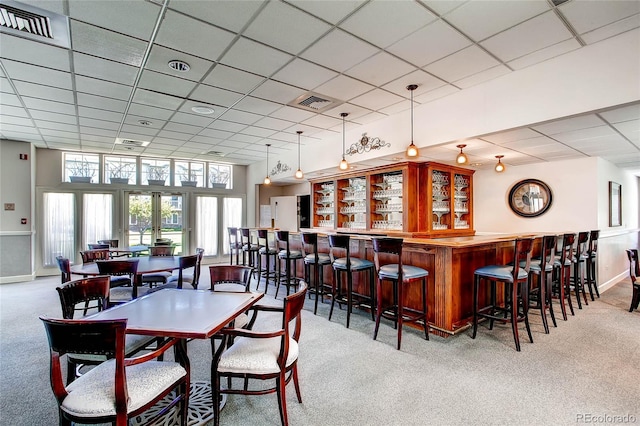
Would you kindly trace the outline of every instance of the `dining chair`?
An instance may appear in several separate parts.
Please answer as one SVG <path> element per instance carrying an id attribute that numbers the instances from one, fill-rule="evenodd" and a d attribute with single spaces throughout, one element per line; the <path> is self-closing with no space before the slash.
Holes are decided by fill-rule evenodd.
<path id="1" fill-rule="evenodd" d="M 629 273 L 632 284 L 633 291 L 631 303 L 630 307 L 629 312 L 633 312 L 633 310 L 638 308 L 640 304 L 640 282 L 637 281 L 637 279 L 640 275 L 640 265 L 638 262 L 638 249 L 627 249 L 626 251 L 629 261 Z"/>
<path id="2" fill-rule="evenodd" d="M 307 284 L 302 281 L 297 292 L 285 297 L 282 307 L 256 305 L 255 309 L 259 312 L 263 311 L 283 313 L 281 327 L 275 330 L 265 331 L 256 331 L 234 328 L 225 328 L 220 333 L 235 339 L 234 344 L 229 347 L 218 345 L 214 352 L 211 373 L 212 392 L 213 402 L 219 401 L 222 394 L 260 395 L 277 393 L 281 422 L 283 426 L 288 426 L 285 389 L 288 383 L 293 381 L 298 402 L 302 403 L 298 379 L 297 362 L 300 349 L 299 344 L 301 329 L 301 311 L 304 304 Z M 218 426 L 220 422 L 220 405 L 214 402 L 214 424 Z M 275 380 L 274 385 L 267 388 L 263 385 L 254 387 L 248 386 L 256 380 L 261 382 Z M 239 388 L 233 387 L 230 378 L 243 378 L 243 386 Z M 226 388 L 221 388 L 221 380 L 224 376 L 229 379 Z"/>
<path id="3" fill-rule="evenodd" d="M 201 254 L 199 253 L 194 255 L 180 256 L 178 260 L 179 264 L 178 275 L 172 275 L 167 281 L 167 286 L 174 287 L 182 289 L 185 282 L 190 284 L 196 290 L 198 286 L 199 276 L 199 259 L 201 259 Z M 184 271 L 191 268 L 193 268 L 193 272 L 190 274 Z"/>
<path id="4" fill-rule="evenodd" d="M 88 249 L 91 250 L 110 249 L 109 244 L 103 243 L 96 243 L 98 244 L 92 243 L 94 244 L 88 244 Z"/>
<path id="5" fill-rule="evenodd" d="M 600 297 L 597 279 L 597 251 L 599 235 L 600 230 L 590 230 L 589 243 L 587 250 L 586 275 L 586 279 L 592 302 L 594 299 L 594 292 L 597 297 Z"/>
<path id="6" fill-rule="evenodd" d="M 118 426 L 127 426 L 130 420 L 147 410 L 175 390 L 175 395 L 170 403 L 170 407 L 179 406 L 180 425 L 186 426 L 189 395 L 190 371 L 189 364 L 182 365 L 176 362 L 159 361 L 154 360 L 176 344 L 176 339 L 167 340 L 162 346 L 152 352 L 133 358 L 127 358 L 125 354 L 126 319 L 99 321 L 86 320 L 54 319 L 41 316 L 48 338 L 50 353 L 50 382 L 56 399 L 61 425 L 69 425 L 73 423 L 90 424 L 111 422 Z M 65 356 L 78 353 L 113 358 L 99 364 L 69 384 L 64 384 L 61 361 Z M 167 413 L 162 409 L 152 420 L 158 420 Z"/>
<path id="7" fill-rule="evenodd" d="M 229 248 L 229 252 L 230 258 L 229 264 L 233 266 L 233 258 L 235 252 L 236 265 L 240 265 L 239 259 L 240 253 L 242 250 L 242 246 L 241 242 L 238 237 L 239 228 L 235 227 L 228 227 Z"/>
<path id="8" fill-rule="evenodd" d="M 96 276 L 67 282 L 56 289 L 59 296 L 62 312 L 62 318 L 67 319 L 74 319 L 75 313 L 81 310 L 85 317 L 89 310 L 99 312 L 109 307 L 110 285 L 109 276 Z M 67 384 L 71 383 L 75 378 L 81 376 L 80 371 L 83 365 L 95 365 L 107 360 L 106 356 L 98 357 L 94 355 L 88 356 L 81 354 L 69 354 L 67 358 Z M 131 334 L 127 334 L 125 340 L 125 356 L 129 357 L 148 347 L 151 343 L 162 340 L 152 336 L 146 336 Z"/>
<path id="9" fill-rule="evenodd" d="M 61 273 L 61 284 L 63 284 L 71 280 L 70 262 L 69 259 L 62 256 L 57 256 L 56 258 L 57 264 Z"/>
<path id="10" fill-rule="evenodd" d="M 210 279 L 210 291 L 238 292 L 250 292 L 250 283 L 253 271 L 252 267 L 240 265 L 209 265 Z M 239 328 L 244 328 L 250 324 L 248 313 L 244 313 L 235 318 L 234 327 Z"/>
<path id="11" fill-rule="evenodd" d="M 110 285 L 111 289 L 109 302 L 111 305 L 116 304 L 123 303 L 131 299 L 133 295 L 132 287 L 135 283 L 139 259 L 131 259 L 123 260 L 100 260 L 96 261 L 99 273 L 110 277 Z"/>
<path id="12" fill-rule="evenodd" d="M 108 245 L 111 248 L 118 248 L 119 242 L 119 240 L 117 239 L 107 239 L 103 240 L 98 240 L 97 243 L 100 244 Z"/>
<path id="13" fill-rule="evenodd" d="M 142 275 L 142 284 L 148 284 L 151 288 L 155 283 L 162 284 L 166 283 L 168 279 L 172 276 L 171 272 L 162 271 L 160 272 L 155 272 Z M 175 246 L 149 246 L 149 256 L 166 257 L 174 256 Z"/>
<path id="14" fill-rule="evenodd" d="M 104 260 L 109 259 L 109 252 L 108 248 L 100 248 L 98 249 L 94 249 L 84 250 L 79 252 L 81 256 L 83 263 L 87 263 L 94 262 L 97 260 Z"/>

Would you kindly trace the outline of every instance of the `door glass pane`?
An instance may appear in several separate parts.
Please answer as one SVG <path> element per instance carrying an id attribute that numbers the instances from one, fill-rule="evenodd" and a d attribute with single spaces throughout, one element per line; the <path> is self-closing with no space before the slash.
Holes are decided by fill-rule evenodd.
<path id="1" fill-rule="evenodd" d="M 45 267 L 52 266 L 57 266 L 56 256 L 62 256 L 68 258 L 72 261 L 75 259 L 75 230 L 74 226 L 75 220 L 75 198 L 74 194 L 68 193 L 45 193 L 43 199 L 43 263 Z"/>
<path id="2" fill-rule="evenodd" d="M 128 199 L 129 217 L 129 231 L 127 236 L 128 240 L 128 246 L 141 244 L 148 245 L 152 242 L 151 232 L 152 224 L 152 217 L 151 194 L 130 194 Z"/>
<path id="3" fill-rule="evenodd" d="M 242 198 L 223 198 L 223 237 L 224 241 L 223 246 L 223 254 L 229 254 L 229 236 L 227 230 L 228 227 L 241 227 L 243 215 L 242 210 Z"/>
<path id="4" fill-rule="evenodd" d="M 113 194 L 84 194 L 83 199 L 83 240 L 84 244 L 96 243 L 99 240 L 116 238 L 112 232 L 112 228 L 113 220 L 112 216 L 113 208 Z"/>
<path id="5" fill-rule="evenodd" d="M 183 207 L 182 203 L 183 197 L 179 195 L 162 195 L 160 199 L 161 200 L 159 212 L 160 211 L 161 224 L 159 228 L 159 232 L 157 238 L 167 238 L 171 240 L 175 246 L 175 255 L 183 255 L 183 214 Z"/>
<path id="6" fill-rule="evenodd" d="M 204 249 L 204 255 L 218 255 L 218 226 L 217 207 L 218 201 L 217 197 L 209 197 L 199 196 L 196 201 L 196 221 L 195 225 L 196 233 L 196 246 Z"/>

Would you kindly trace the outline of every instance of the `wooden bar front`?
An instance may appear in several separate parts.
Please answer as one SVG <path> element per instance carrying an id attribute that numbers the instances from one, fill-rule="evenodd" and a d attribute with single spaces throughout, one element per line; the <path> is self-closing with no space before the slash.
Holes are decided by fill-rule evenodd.
<path id="1" fill-rule="evenodd" d="M 428 303 L 429 319 L 432 334 L 448 337 L 466 329 L 471 322 L 473 310 L 473 276 L 475 269 L 491 264 L 502 264 L 510 262 L 516 236 L 473 236 L 429 239 L 413 238 L 404 238 L 403 263 L 420 267 L 429 271 L 428 284 Z M 370 235 L 352 235 L 351 251 L 353 256 L 374 260 Z M 407 295 L 407 304 L 411 307 L 419 308 L 420 295 L 418 286 L 412 286 Z M 368 296 L 367 282 L 358 274 L 354 274 L 354 291 Z M 319 252 L 328 252 L 329 248 L 326 234 L 319 233 Z M 328 265 L 324 275 L 326 284 L 334 280 L 332 268 Z M 391 296 L 389 288 L 382 295 L 383 299 L 389 300 Z M 480 301 L 486 300 L 484 294 L 480 294 Z M 300 246 L 298 240 L 294 244 Z"/>

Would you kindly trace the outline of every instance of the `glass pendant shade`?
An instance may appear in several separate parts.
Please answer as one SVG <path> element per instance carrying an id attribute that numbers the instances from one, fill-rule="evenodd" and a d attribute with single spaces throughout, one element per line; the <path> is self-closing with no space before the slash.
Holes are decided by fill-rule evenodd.
<path id="1" fill-rule="evenodd" d="M 413 141 L 413 120 L 414 122 L 413 115 L 414 117 L 413 108 L 413 91 L 419 86 L 413 84 L 406 87 L 411 93 L 411 142 L 406 151 L 407 157 L 416 157 L 420 154 L 417 147 Z"/>
<path id="2" fill-rule="evenodd" d="M 406 154 L 409 157 L 414 157 L 418 156 L 418 149 L 414 144 L 413 142 L 412 142 L 407 149 Z"/>
<path id="3" fill-rule="evenodd" d="M 339 164 L 339 169 L 342 170 L 347 170 L 349 167 L 349 165 L 345 158 L 344 154 L 345 152 L 345 118 L 350 114 L 346 113 L 341 113 L 340 116 L 342 117 L 343 121 L 343 128 L 342 155 L 342 159 Z"/>
<path id="4" fill-rule="evenodd" d="M 469 161 L 465 153 L 464 155 L 463 148 L 467 146 L 463 144 L 459 145 L 456 145 L 458 146 L 456 147 L 460 149 L 460 153 L 457 155 L 456 159 L 456 163 L 459 164 L 465 164 Z"/>
<path id="5" fill-rule="evenodd" d="M 496 158 L 498 159 L 498 163 L 495 166 L 495 171 L 499 173 L 501 173 L 505 171 L 506 169 L 504 164 L 502 163 L 501 162 L 501 158 L 505 157 L 502 155 L 497 155 Z"/>

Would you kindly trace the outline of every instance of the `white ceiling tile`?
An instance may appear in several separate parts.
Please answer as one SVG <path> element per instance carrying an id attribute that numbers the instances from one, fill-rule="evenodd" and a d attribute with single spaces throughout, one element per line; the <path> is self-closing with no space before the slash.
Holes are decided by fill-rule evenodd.
<path id="1" fill-rule="evenodd" d="M 26 117 L 12 116 L 7 116 L 3 118 L 2 126 L 5 131 L 4 126 L 8 124 L 19 126 L 32 126 L 32 122 L 30 118 Z M 28 133 L 32 133 L 34 132 L 30 132 Z"/>
<path id="2" fill-rule="evenodd" d="M 132 114 L 128 114 L 124 122 L 136 126 L 142 126 L 147 129 L 149 129 L 153 132 L 159 131 L 167 122 L 167 121 L 156 119 L 152 121 L 149 120 L 148 117 L 137 116 Z M 144 121 L 149 124 L 144 125 L 140 124 L 140 121 Z"/>
<path id="3" fill-rule="evenodd" d="M 203 129 L 197 136 L 206 137 L 220 139 L 226 139 L 233 135 L 235 133 L 225 131 L 208 128 L 207 129 Z M 195 138 L 192 140 L 196 140 Z"/>
<path id="4" fill-rule="evenodd" d="M 7 93 L 0 93 L 0 108 L 3 106 L 11 106 L 22 107 L 22 103 L 21 103 L 19 98 L 16 95 Z M 1 80 L 7 80 L 5 79 L 0 79 Z"/>
<path id="5" fill-rule="evenodd" d="M 36 83 L 63 89 L 72 90 L 71 73 L 41 67 L 34 65 L 7 60 L 2 62 L 7 71 L 8 77 L 16 81 L 24 81 L 32 83 Z"/>
<path id="6" fill-rule="evenodd" d="M 573 145 L 579 143 L 579 141 L 596 139 L 601 138 L 614 138 L 619 136 L 615 131 L 608 126 L 600 126 L 594 127 L 553 134 L 553 138 L 564 143 Z"/>
<path id="7" fill-rule="evenodd" d="M 124 101 L 87 94 L 82 93 L 78 93 L 77 96 L 79 108 L 79 111 L 83 111 L 82 106 L 93 108 L 99 111 L 104 110 L 111 111 L 119 113 L 123 112 L 126 107 L 126 102 Z M 84 115 L 93 117 L 100 112 L 86 112 L 80 115 Z"/>
<path id="8" fill-rule="evenodd" d="M 459 7 L 446 15 L 446 20 L 455 26 L 464 33 L 477 41 L 482 40 L 550 9 L 549 5 L 546 1 L 534 0 L 524 0 L 522 1 L 470 1 Z"/>
<path id="9" fill-rule="evenodd" d="M 627 121 L 620 123 L 615 124 L 614 128 L 615 127 L 621 134 L 632 142 L 636 144 L 640 141 L 640 118 L 635 120 Z"/>
<path id="10" fill-rule="evenodd" d="M 239 38 L 226 53 L 221 60 L 223 64 L 249 71 L 264 76 L 270 76 L 284 65 L 291 60 L 292 56 L 288 54 L 255 42 L 245 38 Z"/>
<path id="11" fill-rule="evenodd" d="M 203 83 L 224 89 L 233 91 L 244 94 L 248 93 L 266 79 L 261 76 L 218 64 L 205 79 Z"/>
<path id="12" fill-rule="evenodd" d="M 137 115 L 143 117 L 153 120 L 155 119 L 164 120 L 168 120 L 174 111 L 136 103 L 132 103 L 129 109 L 129 114 Z"/>
<path id="13" fill-rule="evenodd" d="M 276 131 L 272 129 L 268 129 L 254 126 L 249 126 L 242 130 L 241 133 L 262 138 L 266 138 L 270 137 L 276 133 Z"/>
<path id="14" fill-rule="evenodd" d="M 433 14 L 416 2 L 402 1 L 371 1 L 340 24 L 340 27 L 380 47 L 384 48 L 436 19 Z"/>
<path id="15" fill-rule="evenodd" d="M 522 128 L 490 135 L 482 136 L 482 139 L 486 140 L 495 144 L 503 144 L 515 141 L 539 137 L 539 133 L 536 132 L 528 128 Z"/>
<path id="16" fill-rule="evenodd" d="M 373 112 L 368 114 L 357 119 L 357 122 L 361 124 L 368 124 L 382 119 L 388 117 L 385 115 L 377 112 Z"/>
<path id="17" fill-rule="evenodd" d="M 80 126 L 80 135 L 89 135 L 98 136 L 111 139 L 111 140 L 115 141 L 115 132 L 112 130 L 108 130 L 99 128 L 84 126 Z"/>
<path id="18" fill-rule="evenodd" d="M 107 30 L 72 20 L 71 24 L 72 44 L 75 51 L 89 54 L 95 56 L 135 66 L 137 67 L 141 65 L 147 44 L 143 41 Z"/>
<path id="19" fill-rule="evenodd" d="M 160 130 L 162 131 L 158 132 L 156 137 L 158 138 L 173 139 L 177 141 L 185 141 L 191 139 L 189 138 L 194 135 L 185 133 L 166 130 Z"/>
<path id="20" fill-rule="evenodd" d="M 435 89 L 430 91 L 424 94 L 418 96 L 414 96 L 414 101 L 420 104 L 424 104 L 435 100 L 459 91 L 460 89 L 448 84 Z"/>
<path id="21" fill-rule="evenodd" d="M 17 117 L 7 117 L 3 119 L 2 127 L 1 129 L 3 133 L 8 134 L 15 134 L 19 133 L 30 134 L 38 134 L 38 131 L 32 125 L 31 120 L 27 120 L 23 118 Z"/>
<path id="22" fill-rule="evenodd" d="M 146 104 L 151 106 L 174 110 L 178 108 L 183 103 L 183 99 L 179 97 L 167 95 L 149 90 L 138 88 L 133 97 L 133 102 L 140 104 Z"/>
<path id="23" fill-rule="evenodd" d="M 214 62 L 162 46 L 158 45 L 153 45 L 151 51 L 144 68 L 165 74 L 171 75 L 178 78 L 195 81 L 200 81 L 214 64 Z M 174 60 L 186 62 L 189 66 L 189 71 L 183 72 L 175 70 L 169 67 L 168 63 Z"/>
<path id="24" fill-rule="evenodd" d="M 50 127 L 40 127 L 40 133 L 44 136 L 54 136 L 75 139 L 79 138 L 78 126 L 65 125 L 61 125 L 57 123 L 47 122 L 43 122 L 41 123 Z"/>
<path id="25" fill-rule="evenodd" d="M 80 116 L 79 121 L 80 126 L 86 127 L 101 128 L 103 129 L 117 131 L 120 125 L 120 122 L 109 121 L 97 119 L 81 117 Z"/>
<path id="26" fill-rule="evenodd" d="M 442 20 L 438 20 L 426 26 L 393 44 L 386 50 L 418 66 L 423 66 L 433 62 L 462 49 L 470 45 L 471 41 L 462 35 Z"/>
<path id="27" fill-rule="evenodd" d="M 506 62 L 572 38 L 572 35 L 561 20 L 560 20 L 552 10 L 498 34 L 482 42 L 481 45 L 498 57 Z"/>
<path id="28" fill-rule="evenodd" d="M 597 42 L 639 27 L 640 25 L 640 15 L 635 15 L 604 26 L 589 32 L 582 34 L 581 37 L 587 44 L 592 44 Z"/>
<path id="29" fill-rule="evenodd" d="M 257 17 L 244 32 L 243 35 L 293 54 L 297 54 L 329 30 L 331 26 L 318 19 L 296 9 L 284 3 L 278 2 L 269 2 Z M 290 36 L 296 34 L 295 38 Z M 279 29 L 274 32 L 274 28 Z"/>
<path id="30" fill-rule="evenodd" d="M 236 104 L 232 108 L 244 111 L 263 115 L 267 115 L 279 109 L 282 105 L 272 102 L 250 96 L 246 96 Z"/>
<path id="31" fill-rule="evenodd" d="M 262 116 L 248 112 L 237 110 L 226 110 L 222 116 L 223 119 L 228 121 L 250 125 L 258 121 Z"/>
<path id="32" fill-rule="evenodd" d="M 600 114 L 604 119 L 610 123 L 618 123 L 627 121 L 636 120 L 640 119 L 640 103 L 636 104 L 622 107 L 607 111 L 600 112 Z"/>
<path id="33" fill-rule="evenodd" d="M 333 24 L 335 24 L 342 20 L 366 1 L 364 0 L 344 0 L 332 2 L 328 8 L 326 0 L 291 0 L 288 2 L 304 10 Z"/>
<path id="34" fill-rule="evenodd" d="M 447 1 L 439 0 L 422 0 L 422 3 L 426 4 L 430 8 L 440 15 L 444 15 L 463 4 L 469 0 L 445 0 Z"/>
<path id="35" fill-rule="evenodd" d="M 254 123 L 255 126 L 274 130 L 275 131 L 282 130 L 288 128 L 294 124 L 294 123 L 286 120 L 282 120 L 270 117 L 266 117 L 261 119 Z"/>
<path id="36" fill-rule="evenodd" d="M 1 78 L 0 79 L 0 92 L 4 94 L 6 93 L 13 94 L 14 92 L 13 88 L 10 83 L 10 79 L 3 77 Z"/>
<path id="37" fill-rule="evenodd" d="M 284 67 L 273 76 L 273 80 L 278 80 L 308 90 L 312 89 L 322 84 L 338 75 L 338 73 L 299 58 L 297 58 Z"/>
<path id="38" fill-rule="evenodd" d="M 76 114 L 76 107 L 72 104 L 58 102 L 41 99 L 31 98 L 26 96 L 22 98 L 27 108 L 40 110 L 47 111 L 54 111 L 65 114 Z"/>
<path id="39" fill-rule="evenodd" d="M 16 88 L 22 96 L 29 97 L 40 97 L 40 98 L 54 101 L 58 101 L 72 104 L 74 103 L 73 92 L 69 90 L 62 89 L 14 80 L 14 83 Z"/>
<path id="40" fill-rule="evenodd" d="M 252 0 L 238 1 L 204 1 L 182 0 L 171 0 L 168 8 L 182 12 L 191 16 L 230 30 L 236 31 L 240 31 L 255 13 L 262 5 L 263 1 Z"/>
<path id="41" fill-rule="evenodd" d="M 360 62 L 376 53 L 378 49 L 341 30 L 335 29 L 301 54 L 302 57 L 316 63 L 320 63 L 336 71 L 342 72 L 350 68 Z"/>
<path id="42" fill-rule="evenodd" d="M 68 51 L 65 49 L 41 43 L 35 43 L 26 39 L 2 33 L 2 58 L 12 59 L 18 61 L 55 69 L 68 72 L 71 70 Z"/>
<path id="43" fill-rule="evenodd" d="M 454 82 L 455 85 L 463 89 L 474 86 L 483 82 L 488 81 L 507 74 L 511 73 L 510 69 L 503 65 L 498 65 L 498 66 L 482 71 L 478 73 Z"/>
<path id="44" fill-rule="evenodd" d="M 174 77 L 166 74 L 158 73 L 153 71 L 145 70 L 142 75 L 139 82 L 139 88 L 146 89 L 174 96 L 185 97 L 192 91 L 196 84 L 196 83 L 189 80 Z"/>
<path id="45" fill-rule="evenodd" d="M 346 101 L 372 90 L 375 87 L 361 82 L 347 76 L 341 75 L 321 85 L 314 89 L 315 92 L 332 97 L 339 100 Z"/>
<path id="46" fill-rule="evenodd" d="M 284 106 L 270 114 L 270 117 L 286 120 L 294 122 L 298 122 L 307 119 L 315 114 L 314 112 L 308 111 L 302 109 L 289 106 Z"/>
<path id="47" fill-rule="evenodd" d="M 192 55 L 213 60 L 217 60 L 220 56 L 234 39 L 234 34 L 226 30 L 220 29 L 190 17 L 175 12 L 168 9 L 157 34 L 156 42 L 160 45 L 174 49 L 179 51 L 188 52 Z"/>
<path id="48" fill-rule="evenodd" d="M 301 124 L 312 126 L 324 129 L 325 128 L 330 128 L 335 126 L 341 124 L 341 120 L 340 119 L 323 115 L 316 115 L 316 116 L 304 121 Z"/>
<path id="49" fill-rule="evenodd" d="M 79 92 L 123 100 L 128 100 L 130 96 L 132 87 L 130 86 L 105 81 L 82 76 L 76 76 L 76 90 Z"/>
<path id="50" fill-rule="evenodd" d="M 211 86 L 200 84 L 194 90 L 189 97 L 193 101 L 201 100 L 203 102 L 229 107 L 242 98 L 241 94 L 227 90 Z"/>
<path id="51" fill-rule="evenodd" d="M 123 124 L 121 131 L 121 135 L 128 133 L 134 133 L 142 135 L 145 135 L 148 139 L 154 136 L 158 133 L 158 129 L 150 128 L 137 125 Z"/>
<path id="52" fill-rule="evenodd" d="M 431 64 L 424 68 L 427 71 L 448 82 L 459 80 L 463 78 L 477 73 L 493 67 L 500 63 L 490 56 L 477 46 L 473 45 Z"/>
<path id="53" fill-rule="evenodd" d="M 405 111 L 409 110 L 411 106 L 410 101 L 402 101 L 384 108 L 379 109 L 378 112 L 388 115 L 394 115 L 399 113 Z"/>
<path id="54" fill-rule="evenodd" d="M 574 28 L 581 34 L 594 29 L 628 17 L 632 15 L 637 15 L 635 19 L 640 19 L 638 15 L 640 12 L 640 2 L 636 1 L 626 1 L 622 0 L 614 1 L 595 1 L 575 0 L 559 6 L 559 10 L 568 18 Z"/>
<path id="55" fill-rule="evenodd" d="M 364 108 L 354 104 L 349 103 L 345 103 L 333 108 L 332 108 L 323 112 L 323 115 L 339 118 L 341 113 L 345 112 L 349 114 L 349 119 L 354 120 L 358 118 L 368 114 L 372 112 L 370 109 Z"/>
<path id="56" fill-rule="evenodd" d="M 251 94 L 252 96 L 278 102 L 285 104 L 294 100 L 305 93 L 305 90 L 291 86 L 272 80 L 267 80 L 254 90 Z"/>
<path id="57" fill-rule="evenodd" d="M 29 115 L 26 110 L 22 107 L 13 106 L 7 105 L 0 103 L 0 114 L 5 115 L 17 117 L 29 118 Z M 36 119 L 40 118 L 32 114 L 32 118 Z M 44 113 L 37 111 L 32 111 L 37 114 L 37 113 L 44 114 Z M 67 117 L 71 117 L 75 121 L 75 117 L 71 116 L 62 116 Z"/>
<path id="58" fill-rule="evenodd" d="M 231 122 L 219 119 L 211 123 L 207 126 L 209 129 L 220 130 L 227 132 L 235 133 L 240 131 L 248 127 L 244 124 Z"/>
<path id="59" fill-rule="evenodd" d="M 171 122 L 186 124 L 197 126 L 205 127 L 211 124 L 213 118 L 203 115 L 191 114 L 180 112 L 176 112 L 172 118 L 171 117 Z"/>
<path id="60" fill-rule="evenodd" d="M 378 86 L 382 85 L 402 76 L 417 70 L 416 68 L 404 62 L 385 52 L 380 52 L 358 64 L 346 71 L 346 74 L 373 85 Z"/>
<path id="61" fill-rule="evenodd" d="M 161 9 L 157 4 L 146 2 L 128 2 L 126 6 L 127 13 L 121 13 L 121 9 L 110 2 L 94 1 L 74 1 L 69 3 L 69 18 L 81 21 L 94 25 L 112 29 L 114 31 L 142 39 L 148 38 L 152 32 Z"/>
<path id="62" fill-rule="evenodd" d="M 138 72 L 138 68 L 129 65 L 103 59 L 80 53 L 74 52 L 73 57 L 75 75 L 82 75 L 127 85 L 133 85 Z"/>
<path id="63" fill-rule="evenodd" d="M 253 144 L 257 143 L 257 142 L 263 138 L 244 134 L 235 134 L 231 136 L 230 136 L 228 140 L 231 141 L 235 141 Z"/>
<path id="64" fill-rule="evenodd" d="M 580 44 L 576 39 L 572 38 L 571 39 L 560 42 L 523 56 L 508 62 L 508 65 L 515 70 L 521 69 L 541 62 L 581 48 Z"/>
<path id="65" fill-rule="evenodd" d="M 530 127 L 539 132 L 548 135 L 553 135 L 564 132 L 601 126 L 605 123 L 601 119 L 594 114 L 589 114 L 587 115 L 579 116 L 560 120 L 556 120 L 550 123 L 542 124 Z"/>
<path id="66" fill-rule="evenodd" d="M 380 109 L 396 103 L 404 99 L 397 95 L 390 93 L 380 89 L 374 89 L 374 90 L 362 95 L 355 98 L 351 100 L 351 103 L 367 108 L 374 110 Z"/>
<path id="67" fill-rule="evenodd" d="M 30 112 L 33 119 L 36 120 L 40 120 L 53 121 L 61 123 L 72 124 L 77 124 L 77 119 L 75 115 L 71 115 L 61 114 L 53 112 L 48 112 L 35 110 L 31 110 Z M 3 109 L 7 106 L 0 105 L 0 110 L 3 115 L 4 113 Z M 10 115 L 15 115 L 14 113 Z"/>

